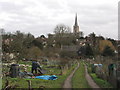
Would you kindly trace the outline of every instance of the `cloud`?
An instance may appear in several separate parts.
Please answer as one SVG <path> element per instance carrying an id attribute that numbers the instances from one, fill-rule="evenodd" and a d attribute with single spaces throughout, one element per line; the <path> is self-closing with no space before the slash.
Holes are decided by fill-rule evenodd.
<path id="1" fill-rule="evenodd" d="M 80 26 L 80 28 L 85 34 L 86 35 L 92 32 L 94 32 L 98 34 L 104 35 L 105 37 L 109 37 L 117 39 L 117 29 L 118 31 L 117 24 L 117 7 L 118 1 L 111 0 L 107 1 L 103 0 L 61 0 L 1 0 L 0 3 L 0 13 L 1 11 L 0 18 L 0 27 L 3 28 L 7 31 L 11 31 L 12 32 L 18 30 L 20 30 L 24 32 L 30 32 L 35 35 L 38 36 L 42 34 L 45 34 L 52 33 L 54 29 L 57 24 L 62 23 L 66 25 L 68 25 L 72 28 L 74 24 L 75 13 L 77 12 L 78 16 L 78 22 Z"/>

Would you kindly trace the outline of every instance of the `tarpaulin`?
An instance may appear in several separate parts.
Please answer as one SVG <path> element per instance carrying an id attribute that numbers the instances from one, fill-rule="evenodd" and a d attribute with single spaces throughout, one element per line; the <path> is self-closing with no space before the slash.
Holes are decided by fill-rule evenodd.
<path id="1" fill-rule="evenodd" d="M 43 75 L 41 76 L 36 76 L 35 78 L 47 80 L 56 80 L 58 77 L 55 75 Z"/>

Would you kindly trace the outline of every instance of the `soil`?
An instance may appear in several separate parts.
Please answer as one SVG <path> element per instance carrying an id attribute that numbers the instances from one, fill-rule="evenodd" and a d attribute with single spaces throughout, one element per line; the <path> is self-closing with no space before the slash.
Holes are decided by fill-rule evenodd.
<path id="1" fill-rule="evenodd" d="M 87 66 L 85 64 L 85 74 L 86 80 L 87 80 L 89 85 L 90 85 L 91 88 L 95 89 L 96 88 L 100 88 L 93 80 L 90 75 L 89 75 L 87 70 Z"/>
<path id="2" fill-rule="evenodd" d="M 70 90 L 71 87 L 72 89 L 71 80 L 75 72 L 79 67 L 79 62 L 78 65 L 72 72 L 66 79 L 63 85 L 63 88 L 68 88 Z"/>

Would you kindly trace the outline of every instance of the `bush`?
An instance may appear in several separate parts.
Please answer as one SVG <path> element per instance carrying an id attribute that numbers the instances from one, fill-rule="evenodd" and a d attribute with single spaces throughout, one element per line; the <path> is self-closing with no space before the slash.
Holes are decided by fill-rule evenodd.
<path id="1" fill-rule="evenodd" d="M 74 58 L 78 57 L 77 53 L 72 51 L 62 51 L 61 50 L 60 55 L 62 58 L 66 58 L 71 57 L 69 58 Z"/>

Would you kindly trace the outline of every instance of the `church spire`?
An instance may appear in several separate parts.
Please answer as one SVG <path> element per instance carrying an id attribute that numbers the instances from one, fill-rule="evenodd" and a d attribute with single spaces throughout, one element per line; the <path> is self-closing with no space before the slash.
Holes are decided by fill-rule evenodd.
<path id="1" fill-rule="evenodd" d="M 73 33 L 77 34 L 78 32 L 79 34 L 79 27 L 77 21 L 77 12 L 75 18 L 75 23 L 73 27 Z"/>
<path id="2" fill-rule="evenodd" d="M 77 19 L 77 14 L 76 12 L 75 22 L 75 26 L 78 26 Z"/>

